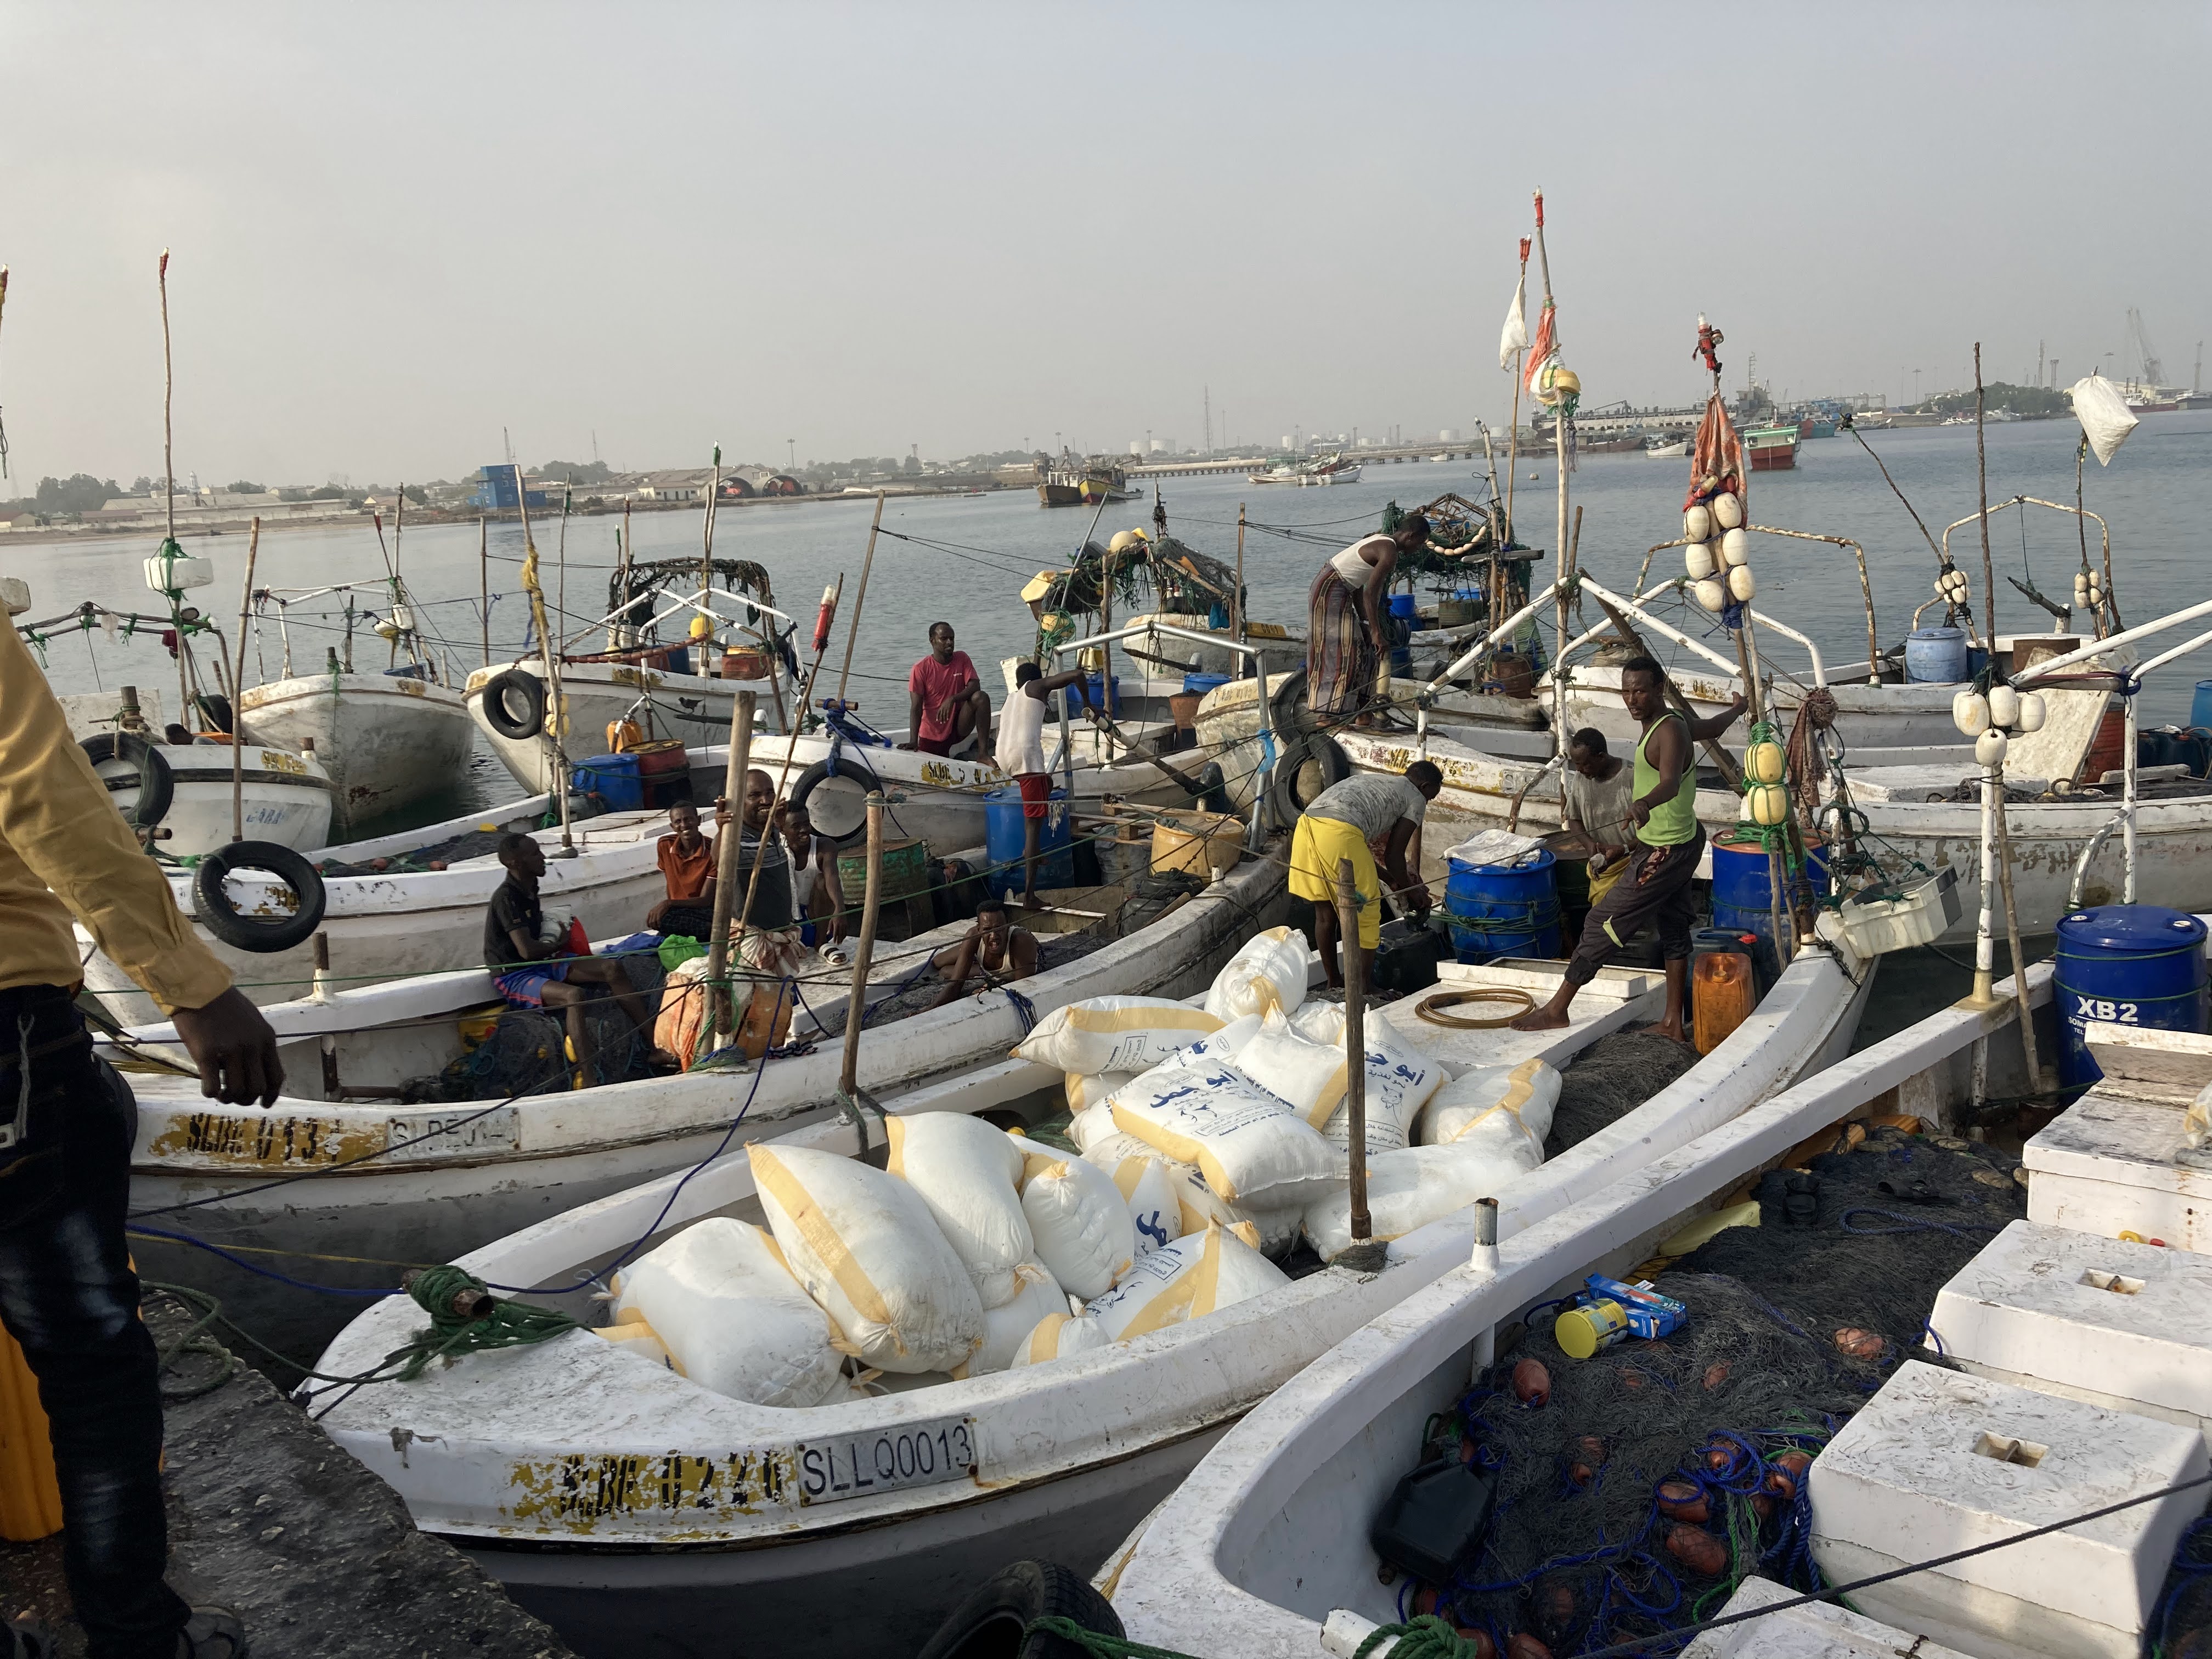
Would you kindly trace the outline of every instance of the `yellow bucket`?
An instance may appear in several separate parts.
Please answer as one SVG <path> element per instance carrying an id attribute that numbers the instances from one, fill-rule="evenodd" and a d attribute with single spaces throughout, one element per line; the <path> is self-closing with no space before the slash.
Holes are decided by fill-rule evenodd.
<path id="1" fill-rule="evenodd" d="M 14 1338 L 0 1330 L 0 1539 L 15 1542 L 33 1541 L 58 1532 L 63 1525 L 60 1498 L 52 1453 L 48 1421 L 39 1400 L 36 1382 Z"/>
<path id="2" fill-rule="evenodd" d="M 1562 1352 L 1577 1359 L 1589 1359 L 1599 1351 L 1621 1340 L 1629 1331 L 1626 1314 L 1618 1303 L 1600 1298 L 1560 1313 L 1555 1322 L 1553 1337 Z"/>
<path id="3" fill-rule="evenodd" d="M 1204 881 L 1211 878 L 1212 871 L 1232 869 L 1242 859 L 1244 825 L 1234 816 L 1193 811 L 1162 812 L 1154 826 L 1150 866 L 1154 872 L 1185 872 Z"/>

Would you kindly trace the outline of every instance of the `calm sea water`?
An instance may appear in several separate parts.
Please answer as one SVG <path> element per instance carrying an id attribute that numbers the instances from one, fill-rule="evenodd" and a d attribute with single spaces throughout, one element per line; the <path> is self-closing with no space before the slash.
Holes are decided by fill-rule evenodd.
<path id="1" fill-rule="evenodd" d="M 1033 626 L 1017 593 L 1029 574 L 1065 561 L 1092 526 L 1090 509 L 1042 509 L 1030 491 L 888 502 L 854 654 L 853 691 L 868 717 L 902 723 L 904 678 L 934 619 L 950 620 L 980 665 L 1030 648 Z M 1238 503 L 1249 509 L 1245 565 L 1255 617 L 1296 618 L 1327 548 L 1269 533 L 1267 526 L 1350 540 L 1372 526 L 1389 501 L 1410 508 L 1451 491 L 1478 494 L 1480 462 L 1370 465 L 1359 483 L 1322 489 L 1252 486 L 1239 475 L 1162 480 L 1170 532 L 1200 550 L 1233 561 Z M 2203 528 L 2212 517 L 2212 411 L 2148 416 L 2108 469 L 2088 463 L 2085 501 L 2111 523 L 2118 599 L 2131 623 L 2206 596 Z M 1884 645 L 1901 638 L 1914 608 L 1932 595 L 1933 556 L 1859 444 L 1846 435 L 1803 444 L 1795 472 L 1756 475 L 1748 501 L 1753 522 L 1851 538 L 1866 546 Z M 823 587 L 844 574 L 847 594 L 830 670 L 843 652 L 874 503 L 860 499 L 737 507 L 719 515 L 715 552 L 763 564 L 781 607 L 810 622 Z M 1585 569 L 1620 592 L 1632 582 L 1645 548 L 1678 535 L 1686 462 L 1630 455 L 1584 457 L 1571 479 L 1571 500 L 1584 508 L 1580 553 Z M 1815 637 L 1832 662 L 1863 655 L 1865 625 L 1856 569 L 1846 550 L 1765 538 L 1753 547 L 1760 606 Z M 38 617 L 91 599 L 117 608 L 150 608 L 140 568 L 159 538 L 143 536 L 0 547 L 0 570 L 30 581 Z M 479 665 L 477 530 L 473 524 L 410 529 L 398 556 L 421 613 L 463 671 Z M 2027 571 L 2053 597 L 2069 597 L 2078 544 L 2071 515 L 2015 507 L 1991 522 L 2000 631 L 2037 631 L 2050 621 L 2002 580 Z M 1934 533 L 1976 508 L 1972 428 L 1929 428 L 1867 434 Z M 1993 426 L 1986 433 L 1990 499 L 2027 494 L 2071 502 L 2077 426 L 2054 420 Z M 264 535 L 256 584 L 303 587 L 380 576 L 376 536 L 367 524 Z M 173 668 L 151 640 L 112 644 L 94 634 L 52 645 L 47 672 L 58 690 L 173 683 Z M 620 515 L 571 518 L 566 531 L 566 610 L 577 628 L 604 613 Z M 525 637 L 519 525 L 489 529 L 492 653 L 511 657 Z M 1555 470 L 1548 459 L 1523 457 L 1515 489 L 1521 538 L 1548 549 L 1554 521 Z M 216 583 L 193 597 L 234 628 L 246 538 L 228 535 L 188 543 L 215 561 Z M 639 558 L 696 555 L 702 515 L 690 511 L 634 516 Z M 2212 653 L 2174 665 L 2146 692 L 2145 722 L 2186 721 L 2194 680 L 2212 674 Z M 328 600 L 293 609 L 295 666 L 318 665 L 339 621 Z M 550 600 L 561 590 L 559 515 L 532 517 Z M 501 797 L 511 786 L 486 755 L 455 811 Z M 1150 497 L 1108 507 L 1095 535 L 1151 523 Z M 1979 539 L 1972 523 L 1953 535 L 1954 556 L 1979 582 Z M 382 661 L 385 647 L 365 633 L 356 641 L 356 664 Z M 273 626 L 258 648 L 271 675 L 278 664 Z M 1802 652 L 1776 643 L 1784 666 L 1802 667 Z M 1672 551 L 1654 562 L 1655 577 L 1680 568 Z"/>

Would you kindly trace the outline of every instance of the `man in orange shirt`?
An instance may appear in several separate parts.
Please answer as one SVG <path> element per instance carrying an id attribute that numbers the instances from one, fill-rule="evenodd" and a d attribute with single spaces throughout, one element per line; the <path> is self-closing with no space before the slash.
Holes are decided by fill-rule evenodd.
<path id="1" fill-rule="evenodd" d="M 659 839 L 658 864 L 665 879 L 666 896 L 649 910 L 645 927 L 653 931 L 705 940 L 711 930 L 716 874 L 716 854 L 714 843 L 702 835 L 698 810 L 690 803 L 678 802 L 668 810 L 672 833 Z"/>

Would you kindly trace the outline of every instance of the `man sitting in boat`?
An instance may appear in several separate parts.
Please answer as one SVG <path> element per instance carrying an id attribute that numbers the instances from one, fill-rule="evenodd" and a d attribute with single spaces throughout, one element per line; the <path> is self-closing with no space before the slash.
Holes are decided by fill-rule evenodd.
<path id="1" fill-rule="evenodd" d="M 484 957 L 510 1007 L 561 1012 L 565 1019 L 571 1062 L 589 1073 L 596 1058 L 583 1012 L 592 986 L 609 989 L 641 1034 L 648 1031 L 653 1014 L 646 997 L 637 992 L 620 963 L 608 958 L 568 955 L 560 937 L 548 936 L 538 890 L 546 867 L 543 848 L 528 835 L 514 833 L 502 838 L 497 854 L 508 875 L 489 902 L 484 934 Z"/>
<path id="2" fill-rule="evenodd" d="M 1634 837 L 1617 884 L 1594 903 L 1559 989 L 1548 1003 L 1511 1022 L 1517 1030 L 1541 1030 L 1566 1025 L 1569 1008 L 1580 987 L 1594 979 L 1602 961 L 1649 921 L 1656 925 L 1667 981 L 1666 1010 L 1655 1034 L 1683 1041 L 1692 928 L 1697 917 L 1691 887 L 1706 840 L 1695 812 L 1694 732 L 1686 720 L 1666 706 L 1664 671 L 1651 657 L 1638 654 L 1621 665 L 1622 700 L 1643 731 L 1633 757 L 1632 798 L 1625 821 Z M 1740 702 L 1717 720 L 1723 728 L 1741 710 Z M 1700 732 L 1717 724 L 1700 721 Z"/>
<path id="3" fill-rule="evenodd" d="M 1425 545 L 1430 532 L 1427 520 L 1419 513 L 1407 515 L 1395 532 L 1372 534 L 1339 551 L 1322 567 L 1310 592 L 1308 703 L 1316 718 L 1329 724 L 1371 723 L 1367 708 L 1379 666 L 1389 651 L 1387 599 L 1400 556 Z"/>
<path id="4" fill-rule="evenodd" d="M 931 623 L 927 633 L 932 653 L 917 662 L 909 673 L 909 721 L 907 749 L 946 757 L 975 736 L 979 752 L 988 749 L 991 735 L 991 703 L 969 657 L 956 648 L 955 631 L 948 622 Z"/>
<path id="5" fill-rule="evenodd" d="M 1424 821 L 1426 806 L 1440 792 L 1443 778 L 1438 767 L 1419 760 L 1407 767 L 1403 776 L 1358 772 L 1322 792 L 1304 811 L 1294 831 L 1289 875 L 1290 892 L 1313 902 L 1315 938 L 1330 988 L 1341 989 L 1346 981 L 1338 960 L 1336 904 L 1340 860 L 1352 860 L 1358 937 L 1347 944 L 1346 955 L 1366 986 L 1369 963 L 1380 939 L 1382 885 L 1370 842 L 1380 842 L 1384 849 L 1383 864 L 1392 893 L 1425 923 L 1433 901 L 1425 885 L 1409 870 L 1407 854 Z"/>
<path id="6" fill-rule="evenodd" d="M 1587 726 L 1574 732 L 1570 740 L 1568 771 L 1565 778 L 1565 806 L 1563 828 L 1579 836 L 1591 850 L 1589 860 L 1589 898 L 1594 904 L 1618 881 L 1632 836 L 1626 821 L 1633 799 L 1632 771 L 1620 757 L 1611 756 L 1603 733 Z"/>
<path id="7" fill-rule="evenodd" d="M 659 839 L 657 860 L 665 881 L 665 896 L 648 911 L 645 925 L 648 930 L 704 940 L 711 932 L 716 874 L 715 848 L 702 831 L 697 808 L 687 801 L 672 805 L 668 814 L 672 833 Z"/>
<path id="8" fill-rule="evenodd" d="M 959 943 L 939 951 L 932 958 L 932 968 L 945 979 L 945 988 L 931 1007 L 941 1007 L 957 1000 L 966 991 L 969 979 L 980 970 L 985 988 L 991 988 L 1033 975 L 1038 968 L 1039 945 L 1031 931 L 1013 926 L 1006 900 L 993 894 L 979 903 L 974 927 Z"/>
<path id="9" fill-rule="evenodd" d="M 774 815 L 791 862 L 794 899 L 804 938 L 818 950 L 827 950 L 843 939 L 846 927 L 845 904 L 837 872 L 836 843 L 814 833 L 808 808 L 802 801 L 779 804 Z"/>
<path id="10" fill-rule="evenodd" d="M 1049 811 L 1053 780 L 1046 769 L 1042 734 L 1051 693 L 1070 685 L 1077 687 L 1086 708 L 1090 706 L 1088 676 L 1078 668 L 1047 677 L 1035 662 L 1024 662 L 1017 666 L 1015 691 L 1001 715 L 995 757 L 998 767 L 1019 785 L 1023 806 L 1024 843 L 1023 903 L 1034 908 L 1039 902 L 1035 890 L 1042 831 Z"/>

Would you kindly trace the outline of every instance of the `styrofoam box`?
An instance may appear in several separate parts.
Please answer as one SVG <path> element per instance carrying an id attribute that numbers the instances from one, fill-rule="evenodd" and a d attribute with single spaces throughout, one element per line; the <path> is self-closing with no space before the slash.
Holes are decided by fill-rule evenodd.
<path id="1" fill-rule="evenodd" d="M 1939 1292 L 1930 1322 L 1947 1356 L 1978 1374 L 2198 1429 L 2212 1443 L 2212 1257 L 2092 1235 L 2031 1220 L 2011 1224 Z"/>
<path id="2" fill-rule="evenodd" d="M 1814 1603 L 1701 1634 L 1685 1652 L 1681 1659 L 1893 1659 L 1908 1653 L 1915 1659 L 1963 1659 L 1959 1650 L 1931 1643 L 1923 1634 L 1887 1626 L 1832 1604 Z M 1771 1581 L 1754 1577 L 1744 1580 L 1722 1611 L 1724 1617 L 1796 1599 L 1798 1593 Z"/>
<path id="3" fill-rule="evenodd" d="M 2194 1253 L 2212 1254 L 2212 1171 L 2173 1162 L 2181 1138 L 2184 1115 L 2176 1108 L 2096 1091 L 2084 1097 L 2026 1143 L 2022 1159 L 2029 1172 L 2028 1218 L 2110 1239 L 2128 1230 Z"/>
<path id="4" fill-rule="evenodd" d="M 1831 1583 L 1842 1583 L 1997 1540 L 2204 1474 L 2209 1461 L 2203 1437 L 2191 1428 L 1908 1360 L 1820 1455 L 1809 1481 L 1814 1559 Z M 2191 1490 L 2039 1538 L 1852 1593 L 1852 1600 L 1872 1617 L 1918 1631 L 1978 1659 L 2042 1659 L 2047 1656 L 2133 1659 L 2181 1531 L 2204 1508 L 2203 1492 Z"/>

